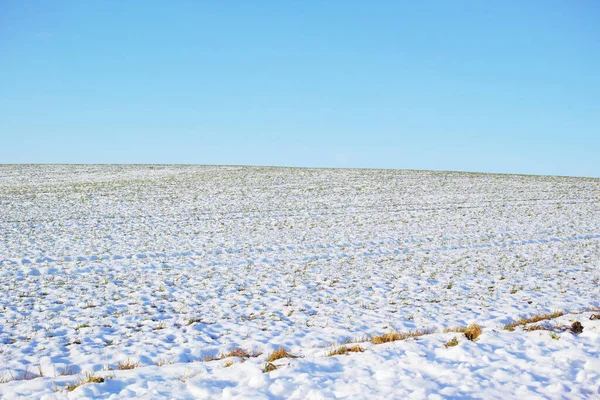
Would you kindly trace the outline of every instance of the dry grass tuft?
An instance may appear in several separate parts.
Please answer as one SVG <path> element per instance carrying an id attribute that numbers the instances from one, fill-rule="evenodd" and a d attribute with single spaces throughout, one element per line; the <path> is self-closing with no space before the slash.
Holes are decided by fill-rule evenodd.
<path id="1" fill-rule="evenodd" d="M 327 355 L 329 357 L 337 355 L 347 355 L 348 353 L 348 349 L 346 346 L 342 346 L 329 352 Z"/>
<path id="2" fill-rule="evenodd" d="M 527 332 L 534 331 L 546 330 L 547 331 L 552 331 L 552 329 L 551 327 L 539 324 L 529 326 L 526 330 Z"/>
<path id="3" fill-rule="evenodd" d="M 252 358 L 260 356 L 263 352 L 249 352 L 241 348 L 236 348 L 226 353 L 221 354 L 219 358 L 220 359 L 231 357 L 248 358 Z"/>
<path id="4" fill-rule="evenodd" d="M 65 386 L 66 391 L 72 391 L 81 386 L 85 384 L 94 383 L 101 383 L 105 382 L 105 378 L 98 376 L 97 376 L 93 373 L 87 373 L 86 371 L 85 375 L 81 376 L 80 377 L 78 382 Z M 111 379 L 108 376 L 107 379 Z"/>
<path id="5" fill-rule="evenodd" d="M 443 332 L 446 333 L 463 333 L 465 332 L 467 328 L 465 327 L 454 327 L 450 328 L 445 328 Z"/>
<path id="6" fill-rule="evenodd" d="M 465 337 L 469 340 L 471 341 L 475 341 L 481 335 L 482 331 L 481 327 L 474 322 L 473 321 L 467 328 L 464 332 Z"/>
<path id="7" fill-rule="evenodd" d="M 31 380 L 39 377 L 43 375 L 39 375 L 31 371 L 27 368 L 23 374 L 15 380 Z"/>
<path id="8" fill-rule="evenodd" d="M 277 366 L 269 362 L 270 363 L 266 363 L 264 368 L 263 369 L 263 373 L 267 373 L 273 371 L 277 369 Z"/>
<path id="9" fill-rule="evenodd" d="M 200 361 L 205 362 L 209 362 L 218 360 L 222 360 L 226 358 L 233 357 L 237 357 L 242 359 L 242 363 L 246 358 L 252 358 L 260 356 L 263 353 L 259 351 L 252 351 L 250 352 L 241 348 L 235 348 L 227 352 L 221 353 L 216 356 L 207 356 L 203 357 Z"/>
<path id="10" fill-rule="evenodd" d="M 202 321 L 202 319 L 200 318 L 192 318 L 188 320 L 187 325 L 188 326 L 192 325 L 196 323 L 201 323 Z"/>
<path id="11" fill-rule="evenodd" d="M 85 374 L 82 380 L 83 380 L 84 383 L 102 383 L 106 380 L 104 378 L 99 376 L 95 376 L 95 374 L 91 373 L 85 373 Z"/>
<path id="12" fill-rule="evenodd" d="M 578 321 L 575 321 L 572 325 L 570 329 L 572 333 L 577 334 L 579 334 L 583 332 L 583 328 L 582 324 Z"/>
<path id="13" fill-rule="evenodd" d="M 348 352 L 364 352 L 364 349 L 357 345 L 355 345 L 347 348 Z"/>
<path id="14" fill-rule="evenodd" d="M 140 364 L 139 362 L 134 362 L 127 359 L 127 361 L 123 362 L 119 362 L 118 366 L 117 364 L 117 369 L 120 370 L 129 370 L 137 368 L 141 365 Z"/>
<path id="15" fill-rule="evenodd" d="M 381 344 L 395 341 L 404 340 L 410 338 L 414 338 L 434 333 L 437 331 L 434 329 L 430 329 L 428 330 L 417 330 L 412 332 L 404 333 L 394 332 L 390 332 L 386 334 L 376 336 L 372 336 L 370 340 L 374 344 Z"/>
<path id="16" fill-rule="evenodd" d="M 504 326 L 505 330 L 513 331 L 517 327 L 526 325 L 530 323 L 535 323 L 546 320 L 557 318 L 565 314 L 564 312 L 560 311 L 548 313 L 541 313 L 528 318 L 522 318 L 518 320 Z"/>
<path id="17" fill-rule="evenodd" d="M 358 345 L 354 345 L 349 347 L 345 346 L 342 346 L 336 349 L 331 351 L 327 356 L 329 357 L 337 355 L 346 355 L 352 352 L 357 352 L 361 353 L 365 350 Z"/>
<path id="18" fill-rule="evenodd" d="M 299 358 L 299 356 L 294 355 L 290 353 L 284 348 L 280 347 L 280 348 L 271 353 L 267 359 L 268 362 L 270 363 L 277 360 L 284 358 Z"/>
<path id="19" fill-rule="evenodd" d="M 369 341 L 369 337 L 367 336 L 360 336 L 350 339 L 348 339 L 342 342 L 344 344 L 359 343 L 363 343 Z"/>
<path id="20" fill-rule="evenodd" d="M 448 342 L 443 346 L 446 348 L 453 347 L 459 344 L 459 342 L 456 336 L 454 336 L 453 339 Z"/>
<path id="21" fill-rule="evenodd" d="M 75 390 L 77 387 L 81 386 L 81 383 L 79 382 L 78 382 L 68 385 L 65 386 L 65 389 L 70 392 L 71 391 Z"/>
<path id="22" fill-rule="evenodd" d="M 160 367 L 166 365 L 173 364 L 173 361 L 170 361 L 166 359 L 162 358 L 155 363 L 158 367 Z"/>
<path id="23" fill-rule="evenodd" d="M 401 334 L 396 332 L 389 332 L 389 333 L 381 335 L 371 337 L 370 341 L 374 344 L 380 344 L 394 341 L 398 340 L 402 340 L 403 338 Z"/>
<path id="24" fill-rule="evenodd" d="M 63 369 L 59 369 L 57 372 L 59 376 L 63 376 L 74 375 L 74 371 L 72 366 L 69 365 L 69 366 L 64 367 Z"/>
<path id="25" fill-rule="evenodd" d="M 38 366 L 39 375 L 35 373 L 31 371 L 30 372 L 28 366 L 22 374 L 14 376 L 11 370 L 7 370 L 10 376 L 0 376 L 0 383 L 2 384 L 7 383 L 13 381 L 23 381 L 35 379 L 44 376 L 40 366 Z"/>
<path id="26" fill-rule="evenodd" d="M 192 371 L 185 370 L 183 376 L 179 378 L 180 381 L 184 383 L 190 378 L 193 376 L 191 372 Z"/>
<path id="27" fill-rule="evenodd" d="M 157 325 L 152 328 L 152 330 L 161 330 L 166 328 L 167 326 L 165 322 L 166 321 L 160 321 Z"/>

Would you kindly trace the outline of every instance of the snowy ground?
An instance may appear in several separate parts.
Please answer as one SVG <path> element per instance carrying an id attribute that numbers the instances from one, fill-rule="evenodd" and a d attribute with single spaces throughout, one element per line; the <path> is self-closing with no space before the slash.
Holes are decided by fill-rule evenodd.
<path id="1" fill-rule="evenodd" d="M 589 320 L 593 312 L 574 313 L 600 306 L 600 179 L 400 171 L 178 166 L 0 166 L 0 383 L 0 397 L 67 398 L 231 398 L 501 398 L 587 398 L 600 397 L 600 320 Z M 573 313 L 545 322 L 550 331 L 503 330 L 503 326 L 519 318 L 557 310 Z M 362 340 L 391 331 L 408 332 L 418 329 L 437 329 L 439 333 L 378 345 Z M 281 346 L 303 358 L 278 360 L 274 371 L 262 373 L 268 354 Z M 468 341 L 461 333 L 443 333 L 444 328 L 465 326 L 476 321 L 484 330 L 477 342 Z M 202 361 L 238 348 L 264 353 L 256 358 Z M 366 352 L 327 357 L 328 353 L 347 340 L 357 341 Z M 86 373 L 107 378 L 104 383 L 87 383 L 69 392 L 66 386 L 78 382 Z M 577 319 L 585 329 L 579 336 L 566 329 Z M 139 366 L 131 370 L 116 369 L 127 361 Z M 443 345 L 456 336 L 460 344 L 447 348 Z"/>

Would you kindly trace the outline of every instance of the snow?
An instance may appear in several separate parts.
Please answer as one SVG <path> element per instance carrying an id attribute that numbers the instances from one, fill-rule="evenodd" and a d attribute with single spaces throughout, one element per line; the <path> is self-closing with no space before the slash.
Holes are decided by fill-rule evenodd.
<path id="1" fill-rule="evenodd" d="M 600 179 L 407 171 L 185 166 L 0 166 L 0 339 L 0 398 L 409 398 L 590 398 L 600 396 L 600 320 L 589 320 L 600 303 Z M 568 313 L 548 322 L 551 331 L 503 330 L 504 325 L 520 318 L 558 310 Z M 368 337 L 392 331 L 406 332 L 434 328 L 439 333 L 378 345 L 368 342 Z M 444 328 L 465 326 L 476 321 L 484 330 L 478 341 L 470 342 L 460 333 L 443 333 Z M 282 346 L 303 358 L 276 360 L 277 369 L 263 374 L 268 354 Z M 329 352 L 347 340 L 359 342 L 366 352 L 328 357 Z M 257 357 L 202 361 L 237 348 L 263 353 Z M 103 383 L 88 383 L 68 392 L 65 387 L 78 381 L 86 372 L 107 378 Z M 567 329 L 576 320 L 585 328 L 578 336 Z M 133 370 L 116 370 L 126 360 L 139 365 Z M 443 346 L 455 336 L 460 340 L 456 348 Z"/>

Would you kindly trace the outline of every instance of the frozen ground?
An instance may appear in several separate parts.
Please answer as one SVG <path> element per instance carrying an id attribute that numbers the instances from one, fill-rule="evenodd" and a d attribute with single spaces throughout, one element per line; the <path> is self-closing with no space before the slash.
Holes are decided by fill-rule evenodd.
<path id="1" fill-rule="evenodd" d="M 0 383 L 0 397 L 112 398 L 429 398 L 592 398 L 600 396 L 600 320 L 590 320 L 591 312 L 575 313 L 600 306 L 600 179 L 399 171 L 180 166 L 0 166 Z M 359 341 L 391 331 L 408 332 L 418 329 L 437 329 L 439 333 L 383 344 L 359 343 L 366 352 L 327 357 L 328 353 L 347 340 Z M 553 331 L 502 330 L 503 326 L 519 318 L 557 310 L 573 313 L 545 322 Z M 470 342 L 459 333 L 442 333 L 444 328 L 465 326 L 475 320 L 484 330 L 478 341 Z M 302 358 L 277 360 L 275 370 L 263 374 L 267 356 L 281 345 Z M 264 353 L 256 358 L 202 361 L 237 348 Z M 67 388 L 87 373 L 108 378 L 102 383 L 88 383 L 68 392 Z M 585 326 L 578 336 L 565 329 L 577 319 Z M 116 370 L 127 361 L 139 367 L 131 370 Z M 460 340 L 456 347 L 443 347 L 454 335 Z"/>

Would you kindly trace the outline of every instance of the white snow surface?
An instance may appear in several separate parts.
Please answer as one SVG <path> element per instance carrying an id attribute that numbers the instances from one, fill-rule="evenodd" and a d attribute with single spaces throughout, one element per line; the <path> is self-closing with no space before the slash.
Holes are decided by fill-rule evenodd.
<path id="1" fill-rule="evenodd" d="M 600 179 L 417 171 L 186 166 L 0 165 L 0 398 L 19 398 L 238 398 L 242 399 L 329 398 L 520 398 L 600 398 L 600 320 L 591 318 L 600 306 Z M 561 317 L 539 323 L 550 330 L 503 330 L 503 326 L 521 318 L 554 311 L 565 311 Z M 419 329 L 438 330 L 434 334 L 382 344 L 369 343 L 370 336 Z M 442 333 L 445 328 L 462 327 L 476 321 L 484 330 L 477 341 L 469 341 L 460 333 Z M 301 357 L 276 360 L 274 371 L 263 372 L 268 354 L 281 346 Z M 205 360 L 238 348 L 263 353 L 257 357 Z M 328 353 L 347 341 L 354 341 L 366 351 L 328 357 Z M 106 378 L 102 383 L 86 383 L 69 392 L 66 388 L 87 374 Z M 575 320 L 581 322 L 584 331 L 577 335 L 568 329 Z M 134 370 L 117 370 L 126 360 L 138 365 Z M 460 341 L 456 347 L 443 346 L 455 336 Z"/>

